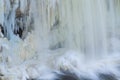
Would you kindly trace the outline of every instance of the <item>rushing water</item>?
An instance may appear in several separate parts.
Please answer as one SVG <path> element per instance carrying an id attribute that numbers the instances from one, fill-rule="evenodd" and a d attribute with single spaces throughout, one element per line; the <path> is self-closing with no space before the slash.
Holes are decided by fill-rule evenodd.
<path id="1" fill-rule="evenodd" d="M 1 78 L 9 80 L 25 80 L 30 78 L 46 80 L 53 80 L 53 78 L 59 80 L 99 80 L 120 80 L 119 64 L 120 54 L 119 56 L 120 50 L 120 0 L 0 0 L 0 26 L 1 30 L 0 37 L 0 60 L 1 64 L 0 68 L 2 76 Z M 67 73 L 67 75 L 62 74 L 65 73 Z M 59 77 L 62 79 L 57 79 Z M 68 75 L 67 70 L 69 73 Z"/>

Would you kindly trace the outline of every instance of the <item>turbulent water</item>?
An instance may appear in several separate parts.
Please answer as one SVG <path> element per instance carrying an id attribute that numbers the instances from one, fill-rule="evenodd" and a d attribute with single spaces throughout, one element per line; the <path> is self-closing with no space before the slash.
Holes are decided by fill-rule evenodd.
<path id="1" fill-rule="evenodd" d="M 0 0 L 0 80 L 120 80 L 120 49 L 120 0 Z"/>

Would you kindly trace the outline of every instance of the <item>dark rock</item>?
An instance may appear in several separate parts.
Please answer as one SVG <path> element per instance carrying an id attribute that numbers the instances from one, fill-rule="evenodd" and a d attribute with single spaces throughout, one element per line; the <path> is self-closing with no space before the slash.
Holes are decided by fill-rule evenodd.
<path id="1" fill-rule="evenodd" d="M 0 24 L 0 28 L 3 35 L 4 35 L 4 33 L 5 31 L 3 26 L 1 25 L 3 24 Z"/>
<path id="2" fill-rule="evenodd" d="M 16 11 L 16 18 L 20 18 L 23 17 L 23 13 L 21 12 L 20 8 L 17 8 Z"/>
<path id="3" fill-rule="evenodd" d="M 59 79 L 55 79 L 58 80 L 79 80 L 75 75 L 69 74 L 65 74 L 63 75 L 59 75 Z"/>
<path id="4" fill-rule="evenodd" d="M 99 76 L 100 80 L 117 80 L 116 76 L 114 74 L 110 74 L 100 73 Z"/>
<path id="5" fill-rule="evenodd" d="M 24 28 L 23 29 L 19 27 L 20 28 L 16 31 L 14 31 L 15 36 L 16 35 L 20 35 L 19 36 L 21 39 L 23 34 Z"/>
<path id="6" fill-rule="evenodd" d="M 84 77 L 80 77 L 80 79 L 78 80 L 92 80 L 92 79 Z"/>
<path id="7" fill-rule="evenodd" d="M 62 71 L 62 74 L 58 74 L 56 73 L 58 77 L 58 78 L 54 80 L 79 80 L 79 77 L 75 74 L 71 72 L 67 71 Z"/>

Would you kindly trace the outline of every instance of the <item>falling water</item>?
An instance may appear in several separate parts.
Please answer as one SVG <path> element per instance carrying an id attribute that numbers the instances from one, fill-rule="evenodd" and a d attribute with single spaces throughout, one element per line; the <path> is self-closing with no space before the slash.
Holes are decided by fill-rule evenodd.
<path id="1" fill-rule="evenodd" d="M 57 78 L 51 71 L 58 71 L 59 75 L 61 71 L 73 71 L 77 76 L 80 80 L 84 80 L 84 76 L 85 77 L 91 80 L 102 80 L 106 75 L 112 78 L 104 80 L 116 80 L 120 78 L 119 72 L 115 67 L 119 65 L 120 41 L 120 13 L 120 0 L 0 0 L 0 31 L 1 29 L 0 38 L 0 51 L 1 73 L 4 75 L 3 78 L 13 80 L 26 80 L 26 78 L 31 78 L 47 80 L 53 78 Z M 113 79 L 113 73 L 116 76 Z"/>

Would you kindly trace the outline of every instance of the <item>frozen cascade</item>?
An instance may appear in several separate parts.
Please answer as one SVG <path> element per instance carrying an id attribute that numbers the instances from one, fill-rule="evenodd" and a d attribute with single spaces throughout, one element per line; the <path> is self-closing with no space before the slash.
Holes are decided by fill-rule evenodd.
<path id="1" fill-rule="evenodd" d="M 120 0 L 0 0 L 0 80 L 58 80 L 120 80 L 120 62 L 119 64 L 120 57 L 119 52 L 120 54 Z"/>

